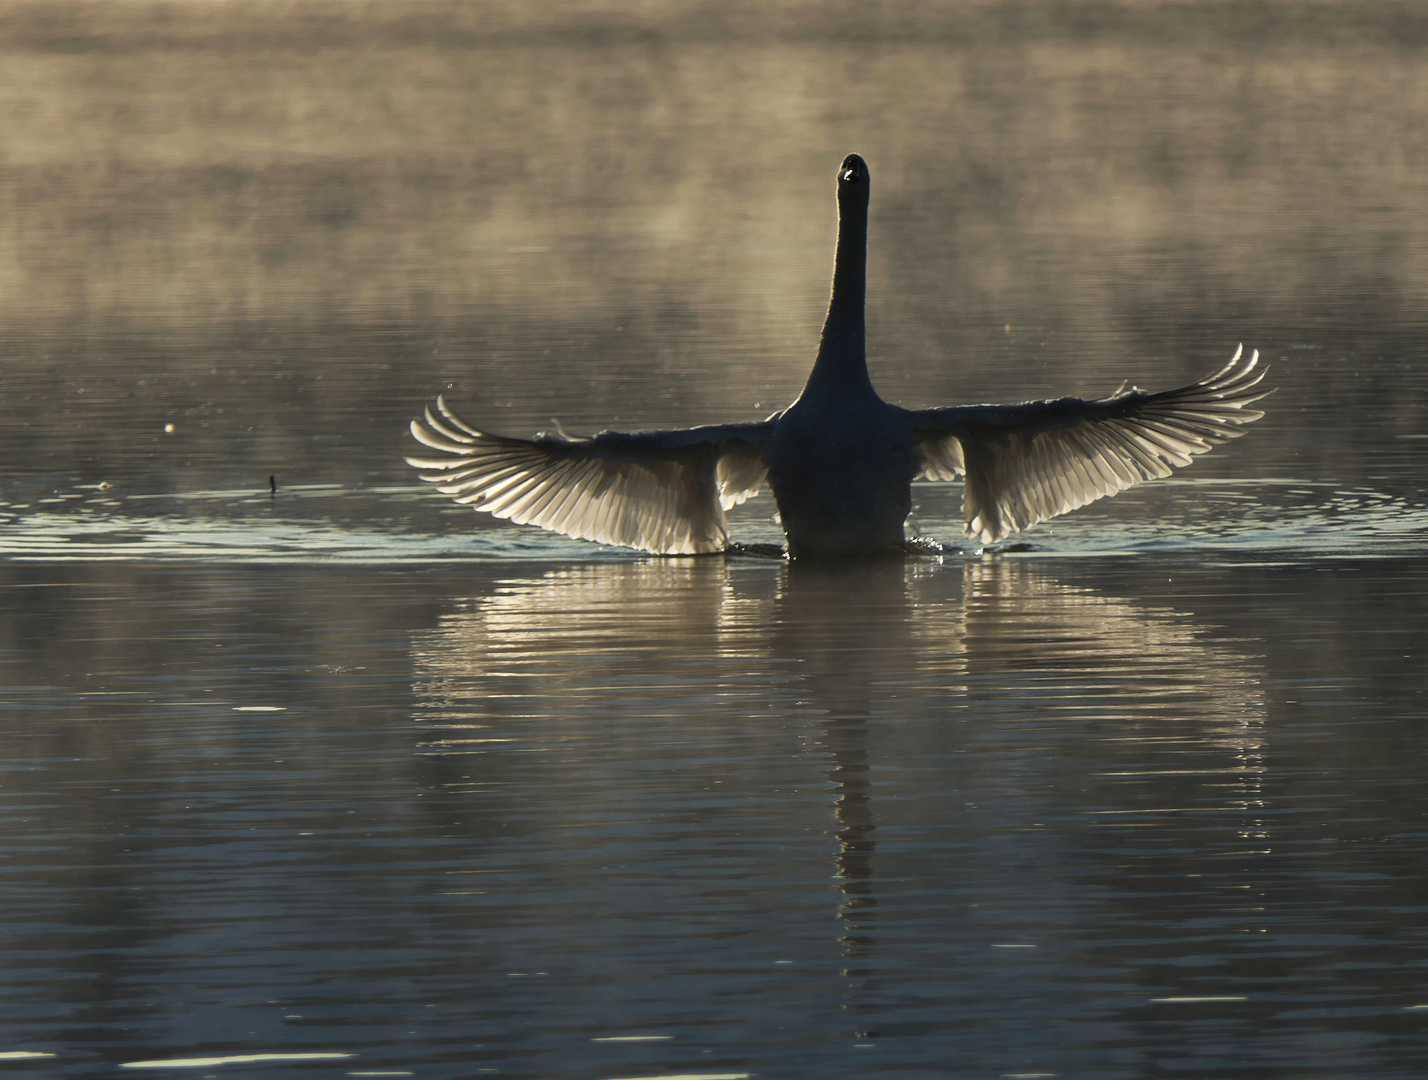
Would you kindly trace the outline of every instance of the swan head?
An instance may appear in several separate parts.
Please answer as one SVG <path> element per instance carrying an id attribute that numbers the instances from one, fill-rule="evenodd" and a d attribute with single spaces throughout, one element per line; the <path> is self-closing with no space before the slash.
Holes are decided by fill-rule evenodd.
<path id="1" fill-rule="evenodd" d="M 856 205 L 866 208 L 869 198 L 869 187 L 870 175 L 865 161 L 858 154 L 849 154 L 844 160 L 839 170 L 837 192 L 840 206 L 851 208 Z"/>
<path id="2" fill-rule="evenodd" d="M 839 171 L 839 190 L 849 187 L 866 186 L 869 178 L 868 168 L 864 160 L 858 154 L 850 154 L 844 159 Z"/>

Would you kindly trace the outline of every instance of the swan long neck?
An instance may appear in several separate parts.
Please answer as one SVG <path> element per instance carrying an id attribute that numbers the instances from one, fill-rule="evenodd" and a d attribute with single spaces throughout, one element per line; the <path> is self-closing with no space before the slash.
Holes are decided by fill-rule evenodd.
<path id="1" fill-rule="evenodd" d="M 869 191 L 865 179 L 855 186 L 840 185 L 838 193 L 839 224 L 831 298 L 817 357 L 807 385 L 835 385 L 842 390 L 872 390 L 866 360 L 865 305 Z"/>

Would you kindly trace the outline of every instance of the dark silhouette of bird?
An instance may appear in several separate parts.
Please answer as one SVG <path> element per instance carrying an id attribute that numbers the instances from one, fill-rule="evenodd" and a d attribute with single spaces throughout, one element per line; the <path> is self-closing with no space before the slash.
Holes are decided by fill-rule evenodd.
<path id="1" fill-rule="evenodd" d="M 1249 407 L 1265 395 L 1257 352 L 1243 362 L 1241 348 L 1224 367 L 1195 384 L 1155 394 L 1132 388 L 1092 401 L 1072 397 L 1005 405 L 971 405 L 911 410 L 882 401 L 869 379 L 865 347 L 866 266 L 870 177 L 864 160 L 854 153 L 843 160 L 837 179 L 838 231 L 831 299 L 812 373 L 796 402 L 762 421 L 636 432 L 606 431 L 589 438 L 544 434 L 528 440 L 489 434 L 458 419 L 441 396 L 411 428 L 414 438 L 442 455 L 407 458 L 438 490 L 480 511 L 576 537 L 663 554 L 711 553 L 733 548 L 725 512 L 769 485 L 776 501 L 789 556 L 797 560 L 900 554 L 910 549 L 906 533 L 914 479 L 964 480 L 962 505 L 967 533 L 986 544 L 1187 464 L 1264 414 Z"/>

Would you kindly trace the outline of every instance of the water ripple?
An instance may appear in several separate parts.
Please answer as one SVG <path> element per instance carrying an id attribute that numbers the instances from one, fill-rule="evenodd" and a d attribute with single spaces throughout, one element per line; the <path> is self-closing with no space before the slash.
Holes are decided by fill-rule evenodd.
<path id="1" fill-rule="evenodd" d="M 225 490 L 120 497 L 101 487 L 77 488 L 27 503 L 0 501 L 0 561 L 106 561 L 422 563 L 435 561 L 542 560 L 602 560 L 640 557 L 625 549 L 603 547 L 461 511 L 436 514 L 423 493 L 404 487 L 349 489 L 336 484 L 286 488 L 277 497 Z M 1428 507 L 1416 494 L 1287 479 L 1175 480 L 1148 486 L 1047 523 L 992 550 L 1020 557 L 1080 557 L 1160 552 L 1256 553 L 1293 559 L 1316 556 L 1375 557 L 1420 553 L 1428 539 Z M 961 534 L 958 487 L 944 485 L 918 485 L 917 529 L 948 544 L 949 555 L 978 553 Z M 743 542 L 776 542 L 780 537 L 767 493 L 733 515 L 733 534 Z"/>

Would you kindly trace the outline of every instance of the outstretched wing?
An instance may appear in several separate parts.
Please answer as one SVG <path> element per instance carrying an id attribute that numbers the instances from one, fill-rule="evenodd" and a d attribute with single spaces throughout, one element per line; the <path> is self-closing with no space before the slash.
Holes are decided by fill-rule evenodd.
<path id="1" fill-rule="evenodd" d="M 987 543 L 1150 479 L 1166 476 L 1214 446 L 1244 433 L 1243 426 L 1264 415 L 1249 406 L 1272 391 L 1257 389 L 1265 369 L 1256 370 L 1258 351 L 1242 363 L 1242 347 L 1225 367 L 1193 385 L 1155 394 L 1135 389 L 1092 401 L 1070 397 L 1012 405 L 982 405 L 909 412 L 909 427 L 923 455 L 922 477 L 947 480 L 965 475 L 963 506 L 967 532 Z"/>
<path id="2" fill-rule="evenodd" d="M 772 424 L 765 422 L 631 433 L 605 432 L 590 439 L 543 435 L 530 440 L 498 436 L 477 430 L 459 419 L 440 397 L 410 429 L 416 440 L 446 456 L 406 458 L 427 480 L 459 502 L 502 518 L 601 543 L 625 545 L 660 554 L 689 554 L 722 551 L 728 541 L 726 510 L 755 494 L 767 478 L 761 450 Z"/>

